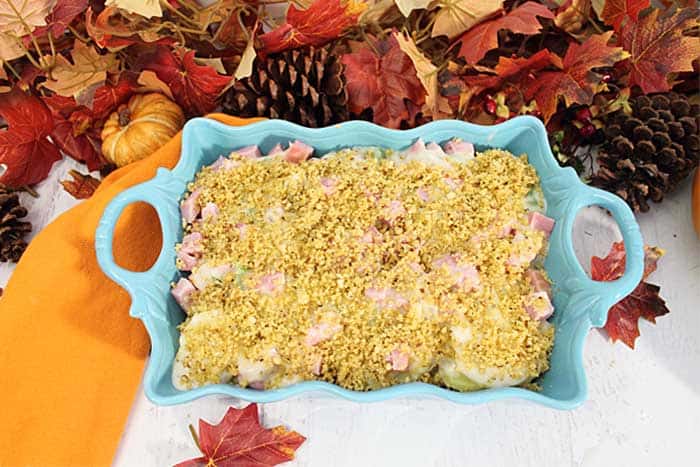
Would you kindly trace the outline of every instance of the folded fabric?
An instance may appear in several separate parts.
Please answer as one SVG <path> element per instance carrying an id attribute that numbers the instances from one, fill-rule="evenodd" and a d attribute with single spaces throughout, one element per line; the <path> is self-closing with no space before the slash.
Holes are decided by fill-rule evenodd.
<path id="1" fill-rule="evenodd" d="M 128 294 L 104 275 L 97 264 L 94 247 L 95 230 L 106 205 L 124 189 L 153 177 L 158 167 L 172 168 L 179 159 L 181 138 L 179 134 L 150 157 L 120 169 L 109 175 L 90 199 L 61 215 L 34 238 L 14 272 L 0 301 L 0 396 L 3 427 L 0 431 L 0 466 L 98 466 L 111 464 L 141 378 L 145 360 L 149 351 L 149 339 L 141 322 L 128 316 L 130 301 Z M 125 210 L 116 228 L 113 247 L 116 260 L 121 266 L 138 271 L 146 270 L 156 259 L 161 247 L 160 227 L 154 210 L 146 204 L 135 204 Z M 230 125 L 239 126 L 258 121 L 216 114 L 209 117 Z"/>

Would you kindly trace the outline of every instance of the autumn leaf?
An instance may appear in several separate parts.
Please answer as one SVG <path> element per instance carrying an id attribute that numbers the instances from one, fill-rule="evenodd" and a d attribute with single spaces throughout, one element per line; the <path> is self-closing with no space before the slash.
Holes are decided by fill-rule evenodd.
<path id="1" fill-rule="evenodd" d="M 620 31 L 621 26 L 626 20 L 636 22 L 640 12 L 650 6 L 650 0 L 606 0 L 600 16 L 604 23 L 613 27 L 616 31 Z"/>
<path id="2" fill-rule="evenodd" d="M 462 57 L 470 64 L 475 64 L 484 57 L 489 50 L 498 47 L 498 31 L 505 29 L 515 33 L 530 35 L 538 33 L 542 27 L 536 17 L 553 18 L 555 14 L 543 5 L 532 1 L 528 1 L 505 15 L 482 23 L 468 30 L 459 40 L 461 44 L 458 56 Z"/>
<path id="3" fill-rule="evenodd" d="M 9 129 L 5 131 L 0 131 L 0 164 L 4 164 L 7 169 L 0 179 L 0 183 L 13 187 L 35 184 L 46 178 L 54 162 L 61 160 L 61 155 L 56 147 L 47 138 L 53 129 L 53 121 L 50 110 L 36 97 L 25 93 L 17 89 L 11 91 L 0 98 L 0 116 L 9 124 Z"/>
<path id="4" fill-rule="evenodd" d="M 700 24 L 697 10 L 693 8 L 680 9 L 673 16 L 658 18 L 659 10 L 655 9 L 648 15 L 641 18 L 636 22 L 628 22 L 623 25 L 618 42 L 631 55 L 629 60 L 630 72 L 630 85 L 638 84 L 644 93 L 664 92 L 670 90 L 673 83 L 669 83 L 669 74 L 674 72 L 693 71 L 692 62 L 700 56 L 700 38 L 682 34 L 684 30 Z"/>
<path id="5" fill-rule="evenodd" d="M 504 56 L 499 57 L 499 60 L 494 69 L 494 74 L 478 73 L 480 74 L 469 76 L 465 76 L 464 80 L 469 86 L 478 88 L 480 90 L 500 87 L 505 81 L 516 82 L 529 80 L 520 78 L 523 76 L 541 70 L 560 60 L 559 57 L 553 54 L 547 49 L 542 49 L 530 57 L 526 58 L 522 57 L 518 57 L 512 58 Z"/>
<path id="6" fill-rule="evenodd" d="M 141 86 L 138 90 L 142 92 L 159 92 L 165 95 L 172 100 L 175 100 L 170 89 L 166 83 L 159 79 L 155 72 L 148 70 L 142 70 L 137 79 L 137 83 Z"/>
<path id="7" fill-rule="evenodd" d="M 137 14 L 146 18 L 157 17 L 161 17 L 163 14 L 160 4 L 160 0 L 106 0 L 104 5 L 116 7 L 131 13 Z"/>
<path id="8" fill-rule="evenodd" d="M 437 4 L 439 8 L 435 17 L 435 21 L 431 33 L 432 37 L 444 35 L 451 39 L 461 34 L 485 18 L 501 9 L 503 5 L 503 0 L 440 0 Z"/>
<path id="9" fill-rule="evenodd" d="M 114 52 L 134 44 L 165 45 L 173 45 L 176 40 L 166 25 L 150 22 L 138 15 L 131 15 L 114 7 L 106 7 L 97 16 L 91 8 L 87 9 L 85 17 L 85 27 L 88 34 L 98 46 Z"/>
<path id="10" fill-rule="evenodd" d="M 303 10 L 297 8 L 294 4 L 290 4 L 286 17 L 286 22 L 273 30 L 258 37 L 262 44 L 260 52 L 267 54 L 308 45 L 320 46 L 339 36 L 349 28 L 357 23 L 357 19 L 366 7 L 365 3 L 354 0 L 315 0 L 307 9 Z"/>
<path id="11" fill-rule="evenodd" d="M 30 46 L 32 42 L 31 37 L 42 37 L 50 33 L 53 38 L 58 38 L 63 34 L 68 26 L 77 16 L 82 14 L 86 9 L 88 4 L 88 0 L 58 0 L 55 6 L 51 12 L 46 18 L 46 26 L 37 27 L 32 33 L 24 37 L 23 40 L 26 47 Z"/>
<path id="12" fill-rule="evenodd" d="M 305 441 L 305 437 L 294 431 L 289 431 L 281 425 L 268 430 L 259 424 L 258 409 L 256 404 L 251 404 L 243 409 L 237 409 L 230 407 L 220 423 L 216 425 L 212 425 L 202 420 L 199 421 L 199 435 L 198 444 L 203 456 L 177 464 L 175 467 L 192 467 L 197 466 L 220 467 L 261 467 L 272 466 L 292 460 L 295 452 Z M 192 433 L 194 437 L 194 430 L 191 426 Z"/>
<path id="13" fill-rule="evenodd" d="M 592 70 L 595 68 L 611 66 L 629 55 L 620 47 L 611 47 L 607 44 L 613 32 L 593 35 L 581 44 L 574 42 L 570 44 L 558 71 L 545 71 L 538 74 L 536 78 L 531 80 L 525 92 L 525 97 L 529 100 L 534 98 L 546 123 L 556 111 L 559 99 L 563 98 L 566 105 L 569 106 L 575 103 L 582 104 L 590 104 L 595 94 L 604 88 L 601 75 Z"/>
<path id="14" fill-rule="evenodd" d="M 115 84 L 107 83 L 99 87 L 95 91 L 91 109 L 94 120 L 102 120 L 106 118 L 122 104 L 128 101 L 137 86 L 136 79 L 133 73 L 122 72 L 118 80 Z"/>
<path id="15" fill-rule="evenodd" d="M 435 120 L 448 117 L 452 113 L 447 99 L 440 94 L 439 90 L 440 88 L 438 80 L 438 69 L 418 48 L 413 40 L 402 33 L 394 32 L 393 35 L 396 39 L 402 51 L 411 59 L 419 79 L 426 93 L 423 112 L 426 116 L 430 116 Z"/>
<path id="16" fill-rule="evenodd" d="M 358 114 L 368 108 L 372 108 L 374 122 L 391 128 L 399 128 L 401 121 L 409 118 L 410 113 L 405 101 L 408 100 L 419 107 L 425 103 L 425 92 L 410 57 L 402 51 L 395 36 L 391 35 L 388 39 L 374 44 L 379 56 L 366 46 L 353 53 L 344 54 L 342 61 L 345 66 L 345 76 L 347 81 L 348 105 L 351 112 Z"/>
<path id="17" fill-rule="evenodd" d="M 61 180 L 60 182 L 66 192 L 67 192 L 77 199 L 86 199 L 92 196 L 92 195 L 100 184 L 101 181 L 87 174 L 83 174 L 76 170 L 70 170 L 69 173 L 73 180 Z"/>
<path id="18" fill-rule="evenodd" d="M 94 48 L 76 40 L 71 53 L 72 63 L 61 55 L 56 56 L 56 63 L 51 72 L 49 79 L 41 85 L 53 91 L 59 95 L 66 96 L 73 96 L 79 104 L 91 100 L 85 96 L 92 94 L 98 86 L 105 82 L 108 71 L 113 71 L 118 64 L 115 54 L 100 55 Z"/>
<path id="19" fill-rule="evenodd" d="M 669 311 L 664 302 L 659 295 L 660 287 L 644 282 L 650 274 L 656 270 L 658 260 L 665 252 L 657 247 L 645 246 L 644 271 L 642 280 L 632 293 L 617 303 L 609 310 L 607 322 L 604 327 L 612 341 L 621 340 L 632 349 L 639 334 L 638 321 L 640 317 L 654 323 L 657 317 L 667 314 Z M 625 270 L 626 257 L 623 242 L 615 242 L 606 258 L 592 257 L 591 262 L 591 276 L 594 281 L 613 281 L 622 276 Z"/>
<path id="20" fill-rule="evenodd" d="M 21 43 L 21 37 L 30 33 L 37 27 L 46 25 L 46 18 L 49 13 L 55 4 L 55 0 L 0 0 L 0 60 L 8 61 L 23 56 L 25 51 Z"/>
<path id="21" fill-rule="evenodd" d="M 407 18 L 413 10 L 420 9 L 424 9 L 428 7 L 432 0 L 394 0 L 396 5 L 402 14 Z"/>
<path id="22" fill-rule="evenodd" d="M 174 50 L 160 45 L 154 53 L 143 60 L 143 68 L 155 72 L 158 78 L 168 85 L 176 101 L 183 109 L 188 116 L 201 115 L 211 111 L 216 105 L 216 100 L 221 92 L 231 82 L 231 77 L 219 74 L 212 66 L 199 65 L 195 62 L 194 51 L 187 51 L 181 48 Z"/>

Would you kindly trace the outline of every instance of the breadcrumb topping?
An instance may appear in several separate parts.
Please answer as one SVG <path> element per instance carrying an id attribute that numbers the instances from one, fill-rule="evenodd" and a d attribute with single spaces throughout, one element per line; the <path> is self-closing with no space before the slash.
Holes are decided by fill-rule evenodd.
<path id="1" fill-rule="evenodd" d="M 525 159 L 500 150 L 485 151 L 469 162 L 430 166 L 418 160 L 402 161 L 389 157 L 360 157 L 352 148 L 331 156 L 292 164 L 279 157 L 252 159 L 232 154 L 229 170 L 202 169 L 188 190 L 198 192 L 197 204 L 215 213 L 185 227 L 201 234 L 201 250 L 190 279 L 200 281 L 214 267 L 218 272 L 188 299 L 187 318 L 180 326 L 182 337 L 178 363 L 183 369 L 178 381 L 183 388 L 228 381 L 258 388 L 274 388 L 302 380 L 325 380 L 353 390 L 368 390 L 416 380 L 456 387 L 441 369 L 455 368 L 478 386 L 530 382 L 548 368 L 548 358 L 553 342 L 553 326 L 532 318 L 525 309 L 535 289 L 526 276 L 546 251 L 546 234 L 528 226 L 525 197 L 540 185 L 535 170 Z"/>

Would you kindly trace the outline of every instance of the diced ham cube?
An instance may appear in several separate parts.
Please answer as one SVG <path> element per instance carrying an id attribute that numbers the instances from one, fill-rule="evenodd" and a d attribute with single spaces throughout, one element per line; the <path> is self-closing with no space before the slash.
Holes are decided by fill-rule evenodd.
<path id="1" fill-rule="evenodd" d="M 198 232 L 192 232 L 192 233 L 185 235 L 177 253 L 177 257 L 181 260 L 182 264 L 181 270 L 186 271 L 191 271 L 197 264 L 203 252 L 202 245 L 203 236 Z"/>
<path id="2" fill-rule="evenodd" d="M 311 146 L 297 140 L 291 143 L 287 149 L 284 153 L 284 158 L 287 162 L 294 163 L 298 163 L 302 162 L 306 160 L 313 154 L 314 150 Z"/>
<path id="3" fill-rule="evenodd" d="M 221 279 L 228 273 L 232 271 L 232 267 L 228 265 L 211 266 L 205 263 L 196 268 L 190 276 L 190 279 L 197 289 L 202 290 L 214 279 Z"/>
<path id="4" fill-rule="evenodd" d="M 338 179 L 331 177 L 321 177 L 320 180 L 321 188 L 325 195 L 330 196 L 334 194 L 337 191 Z"/>
<path id="5" fill-rule="evenodd" d="M 526 299 L 525 305 L 525 309 L 532 319 L 540 321 L 544 320 L 550 317 L 554 310 L 553 305 L 552 305 L 548 294 L 544 291 L 531 293 Z"/>
<path id="6" fill-rule="evenodd" d="M 181 278 L 172 289 L 171 292 L 176 301 L 183 309 L 187 309 L 189 305 L 190 300 L 190 296 L 196 289 L 192 283 L 186 278 Z"/>
<path id="7" fill-rule="evenodd" d="M 399 308 L 407 306 L 409 302 L 406 298 L 393 288 L 368 288 L 365 292 L 365 296 L 376 303 L 380 309 Z"/>
<path id="8" fill-rule="evenodd" d="M 313 346 L 330 339 L 337 333 L 342 330 L 342 325 L 325 322 L 322 322 L 311 327 L 307 331 L 305 341 L 306 345 Z"/>
<path id="9" fill-rule="evenodd" d="M 201 214 L 203 220 L 211 219 L 215 219 L 219 214 L 219 210 L 217 205 L 212 202 L 208 202 L 202 209 Z"/>
<path id="10" fill-rule="evenodd" d="M 529 212 L 528 215 L 528 220 L 529 224 L 533 229 L 538 230 L 544 232 L 547 237 L 551 234 L 555 223 L 555 220 L 542 214 L 538 212 Z"/>
<path id="11" fill-rule="evenodd" d="M 268 295 L 274 295 L 281 292 L 285 286 L 285 275 L 281 272 L 275 272 L 261 276 L 257 286 L 255 287 L 257 291 L 263 294 Z"/>
<path id="12" fill-rule="evenodd" d="M 418 138 L 415 143 L 408 148 L 405 152 L 408 155 L 413 155 L 420 154 L 424 152 L 425 152 L 426 148 L 425 144 L 421 138 Z"/>
<path id="13" fill-rule="evenodd" d="M 201 189 L 196 189 L 182 202 L 180 207 L 182 218 L 188 223 L 193 223 L 197 217 L 200 211 L 200 208 L 197 201 L 201 193 Z"/>
<path id="14" fill-rule="evenodd" d="M 506 265 L 512 267 L 523 267 L 528 265 L 534 260 L 537 255 L 537 252 L 533 250 L 529 251 L 526 251 L 520 254 L 512 254 L 506 262 Z"/>
<path id="15" fill-rule="evenodd" d="M 311 371 L 313 375 L 320 376 L 321 374 L 322 360 L 322 356 L 320 355 L 315 355 L 313 359 L 311 366 Z"/>
<path id="16" fill-rule="evenodd" d="M 282 219 L 284 213 L 284 209 L 280 206 L 276 206 L 269 208 L 265 211 L 264 216 L 264 220 L 269 223 L 273 223 L 277 222 Z"/>
<path id="17" fill-rule="evenodd" d="M 243 157 L 252 159 L 260 157 L 262 155 L 257 145 L 250 145 L 252 146 L 247 146 L 233 151 L 234 154 L 237 154 Z"/>
<path id="18" fill-rule="evenodd" d="M 551 285 L 546 279 L 544 275 L 541 271 L 533 269 L 529 269 L 526 271 L 526 275 L 530 282 L 536 292 L 545 292 L 549 295 L 551 295 Z"/>
<path id="19" fill-rule="evenodd" d="M 404 371 L 408 369 L 410 357 L 409 354 L 396 348 L 389 355 L 386 360 L 391 363 L 392 370 L 399 371 Z"/>
<path id="20" fill-rule="evenodd" d="M 226 157 L 220 156 L 210 167 L 215 171 L 226 170 L 230 170 L 236 168 L 241 164 L 237 161 L 234 161 Z"/>
<path id="21" fill-rule="evenodd" d="M 444 179 L 443 177 L 443 181 L 452 191 L 456 190 L 463 184 L 463 180 L 449 177 L 445 177 Z"/>
<path id="22" fill-rule="evenodd" d="M 387 207 L 385 211 L 385 215 L 387 220 L 391 222 L 395 221 L 399 218 L 404 216 L 407 213 L 401 201 L 397 200 L 392 200 Z"/>
<path id="23" fill-rule="evenodd" d="M 419 199 L 424 202 L 428 202 L 430 199 L 430 195 L 429 191 L 425 188 L 419 188 L 415 191 Z"/>
<path id="24" fill-rule="evenodd" d="M 383 239 L 381 232 L 374 226 L 370 226 L 364 234 L 359 241 L 363 243 L 370 244 L 374 244 L 381 243 Z"/>
<path id="25" fill-rule="evenodd" d="M 451 140 L 445 144 L 444 150 L 446 154 L 450 155 L 454 155 L 469 159 L 474 158 L 474 148 L 473 144 L 465 141 L 457 140 Z"/>
<path id="26" fill-rule="evenodd" d="M 438 156 L 444 156 L 445 154 L 441 146 L 434 142 L 431 142 L 426 145 L 425 146 L 425 150 Z"/>
<path id="27" fill-rule="evenodd" d="M 246 237 L 247 231 L 249 227 L 248 224 L 242 223 L 238 223 L 234 226 L 238 229 L 239 234 L 239 238 L 242 240 Z"/>

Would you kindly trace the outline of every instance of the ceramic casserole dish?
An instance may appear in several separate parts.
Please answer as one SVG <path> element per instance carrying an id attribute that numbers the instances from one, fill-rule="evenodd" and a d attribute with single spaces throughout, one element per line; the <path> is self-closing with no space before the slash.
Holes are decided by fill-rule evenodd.
<path id="1" fill-rule="evenodd" d="M 96 232 L 96 249 L 98 261 L 105 274 L 128 291 L 132 300 L 130 314 L 143 321 L 151 339 L 152 349 L 144 380 L 145 393 L 155 404 L 168 405 L 182 403 L 210 394 L 223 394 L 249 401 L 262 403 L 280 400 L 308 391 L 321 391 L 359 402 L 373 402 L 401 396 L 414 397 L 433 396 L 459 403 L 472 404 L 507 398 L 521 398 L 559 409 L 570 409 L 584 402 L 587 392 L 582 355 L 585 336 L 590 328 L 604 325 L 610 307 L 633 290 L 641 279 L 643 270 L 643 245 L 639 228 L 629 207 L 619 197 L 583 184 L 572 168 L 560 168 L 550 150 L 544 125 L 535 117 L 518 117 L 494 126 L 481 126 L 453 120 L 441 120 L 407 131 L 386 129 L 367 122 L 353 121 L 321 129 L 310 129 L 281 120 L 270 120 L 239 127 L 231 127 L 209 119 L 199 118 L 188 121 L 183 131 L 181 159 L 173 170 L 160 168 L 153 179 L 125 190 L 107 206 Z M 366 392 L 351 391 L 323 381 L 307 381 L 274 390 L 256 390 L 228 384 L 216 384 L 183 391 L 174 388 L 171 379 L 174 359 L 179 345 L 179 325 L 186 317 L 170 293 L 171 284 L 179 278 L 174 247 L 183 236 L 179 206 L 188 184 L 199 170 L 235 148 L 256 144 L 264 151 L 297 139 L 314 147 L 317 155 L 352 146 L 380 146 L 399 149 L 408 147 L 419 137 L 426 142 L 443 142 L 455 137 L 471 142 L 480 150 L 491 148 L 506 149 L 516 155 L 526 153 L 530 163 L 537 171 L 546 200 L 546 214 L 556 221 L 544 267 L 553 283 L 554 314 L 550 320 L 555 326 L 555 338 L 550 360 L 550 369 L 536 381 L 543 390 L 537 392 L 517 387 L 495 388 L 471 392 L 459 392 L 429 384 L 414 382 Z M 573 224 L 579 209 L 594 204 L 608 210 L 619 224 L 627 254 L 626 272 L 614 282 L 597 282 L 590 279 L 577 260 L 572 243 Z M 113 259 L 112 244 L 115 224 L 126 205 L 141 201 L 151 204 L 158 213 L 162 230 L 162 250 L 153 266 L 145 272 L 132 272 L 119 267 Z"/>

